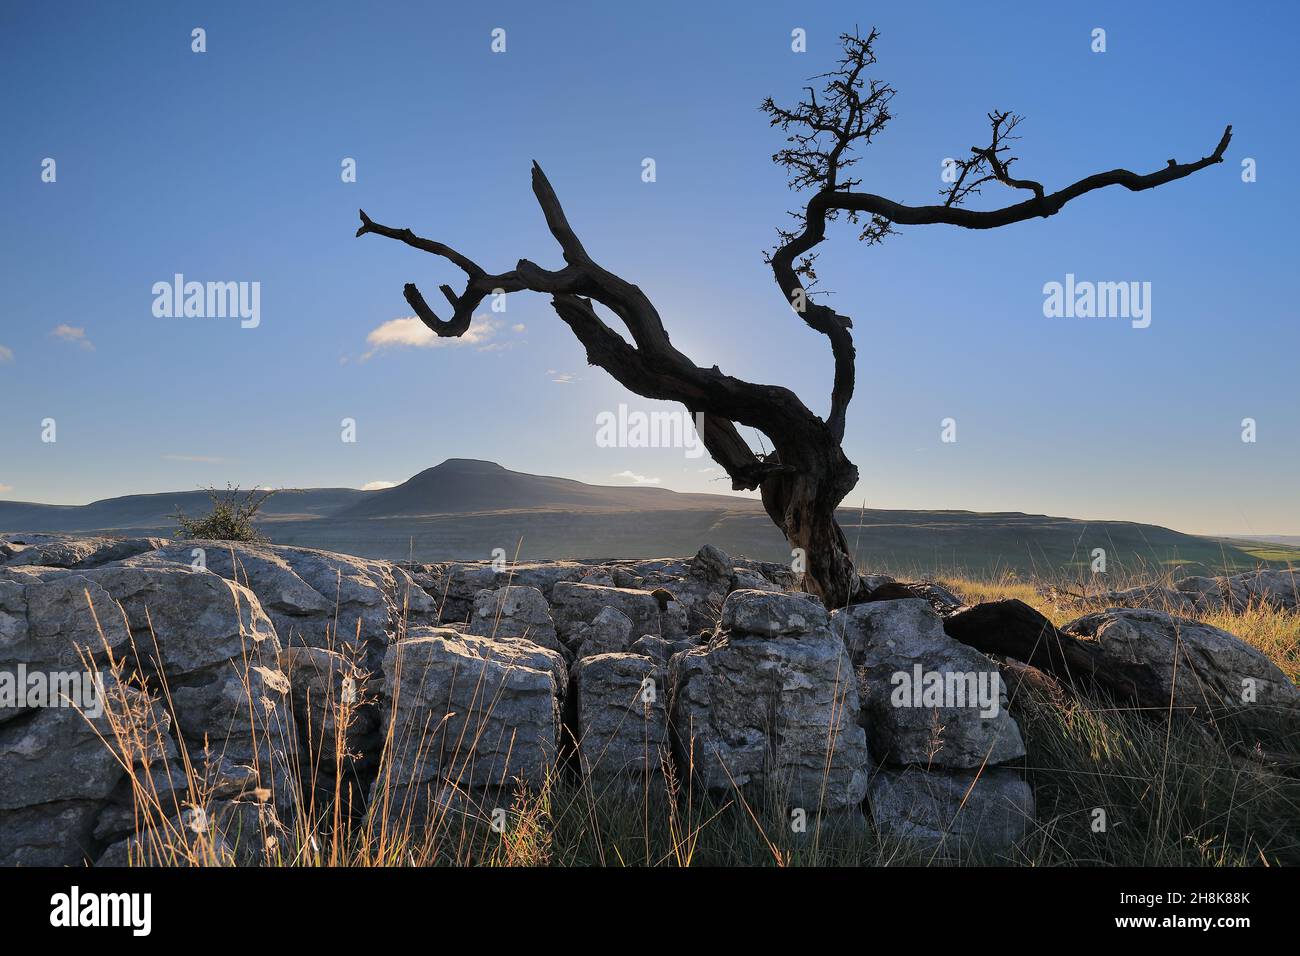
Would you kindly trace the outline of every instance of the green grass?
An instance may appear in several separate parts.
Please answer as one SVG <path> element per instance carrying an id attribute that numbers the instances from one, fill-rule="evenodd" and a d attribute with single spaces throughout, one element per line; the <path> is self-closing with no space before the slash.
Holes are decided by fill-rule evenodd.
<path id="1" fill-rule="evenodd" d="M 1300 567 L 1300 550 L 1278 546 L 1271 548 L 1251 548 L 1243 549 L 1247 553 L 1261 561 Z"/>

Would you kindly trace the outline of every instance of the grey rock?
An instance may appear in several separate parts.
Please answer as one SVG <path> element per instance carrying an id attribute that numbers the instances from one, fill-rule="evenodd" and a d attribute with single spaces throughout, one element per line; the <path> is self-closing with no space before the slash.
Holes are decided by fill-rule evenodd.
<path id="1" fill-rule="evenodd" d="M 642 578 L 642 587 L 653 592 L 659 588 L 672 595 L 672 602 L 668 607 L 675 619 L 664 632 L 689 631 L 697 632 L 705 628 L 712 628 L 717 625 L 722 605 L 730 588 L 727 580 L 705 579 L 693 574 L 682 577 L 654 574 Z"/>
<path id="2" fill-rule="evenodd" d="M 706 544 L 697 552 L 691 562 L 691 571 L 706 579 L 713 579 L 723 582 L 729 581 L 733 573 L 734 563 L 731 557 L 727 553 L 712 545 Z"/>
<path id="3" fill-rule="evenodd" d="M 1177 590 L 1193 597 L 1199 607 L 1214 610 L 1225 607 L 1239 612 L 1252 605 L 1261 605 L 1280 610 L 1293 610 L 1300 606 L 1300 578 L 1295 570 L 1281 569 L 1264 569 L 1225 577 L 1207 578 L 1189 577 L 1177 583 Z"/>
<path id="4" fill-rule="evenodd" d="M 573 666 L 572 677 L 576 706 L 579 766 L 584 774 L 595 781 L 626 781 L 639 775 L 660 775 L 668 741 L 663 674 L 658 664 L 650 658 L 629 654 L 602 654 L 578 660 Z"/>
<path id="5" fill-rule="evenodd" d="M 465 788 L 508 786 L 517 778 L 538 787 L 554 768 L 558 745 L 560 702 L 563 691 L 556 678 L 566 670 L 561 655 L 519 639 L 494 639 L 460 634 L 447 628 L 415 628 L 406 639 L 390 647 L 385 658 L 381 712 L 391 744 L 391 765 L 377 782 L 377 786 L 448 783 Z"/>
<path id="6" fill-rule="evenodd" d="M 896 579 L 890 575 L 884 574 L 863 574 L 859 576 L 862 584 L 868 591 L 873 590 L 887 583 L 896 583 Z"/>
<path id="7" fill-rule="evenodd" d="M 312 647 L 290 647 L 279 653 L 279 666 L 289 683 L 291 704 L 298 736 L 298 751 L 308 766 L 332 775 L 338 766 L 338 758 L 344 758 L 346 768 L 352 765 L 350 754 L 364 754 L 370 749 L 378 724 L 378 713 L 369 704 L 373 693 L 369 675 L 340 653 Z"/>
<path id="8" fill-rule="evenodd" d="M 671 656 L 679 650 L 689 649 L 692 643 L 676 649 L 673 644 L 661 638 L 651 635 L 643 635 L 631 644 L 628 651 L 633 654 L 651 658 L 662 667 L 666 667 Z"/>
<path id="9" fill-rule="evenodd" d="M 478 592 L 485 589 L 494 590 L 507 586 L 535 587 L 551 602 L 553 586 L 560 581 L 577 581 L 592 572 L 592 565 L 574 561 L 493 564 L 488 562 L 447 562 L 425 566 L 427 570 L 414 573 L 414 577 L 440 610 L 439 622 L 466 621 L 472 612 L 473 602 Z"/>
<path id="10" fill-rule="evenodd" d="M 535 587 L 550 601 L 552 597 L 554 586 L 561 581 L 578 581 L 592 570 L 592 565 L 574 561 L 547 561 L 543 562 L 523 562 L 509 566 L 503 574 L 509 579 L 497 585 L 508 583 L 512 585 Z"/>
<path id="11" fill-rule="evenodd" d="M 84 711 L 68 706 L 42 708 L 0 726 L 0 865 L 73 865 L 83 862 L 93 842 L 93 826 L 102 806 L 127 779 L 126 765 L 142 786 L 164 797 L 180 774 L 165 711 L 137 690 L 117 683 L 110 673 L 103 678 L 103 691 L 97 702 L 80 701 Z"/>
<path id="12" fill-rule="evenodd" d="M 524 586 L 511 586 L 494 590 L 483 590 L 476 595 L 469 633 L 490 636 L 523 638 L 548 649 L 563 651 L 563 645 L 559 639 L 545 598 L 537 588 Z"/>
<path id="13" fill-rule="evenodd" d="M 630 619 L 635 634 L 651 634 L 668 637 L 673 629 L 666 634 L 661 619 L 659 603 L 650 591 L 567 582 L 557 582 L 553 590 L 553 615 L 559 636 L 572 645 L 572 636 L 580 624 L 591 624 L 602 609 L 610 606 Z"/>
<path id="14" fill-rule="evenodd" d="M 671 715 L 678 766 L 692 766 L 706 789 L 724 794 L 736 787 L 762 789 L 812 813 L 857 807 L 866 791 L 869 759 L 864 730 L 856 722 L 859 706 L 856 682 L 843 642 L 824 626 L 825 614 L 819 603 L 797 600 L 776 618 L 784 622 L 779 637 L 760 637 L 734 631 L 671 658 L 669 684 L 674 690 Z M 735 592 L 728 600 L 733 621 L 769 622 L 774 609 L 769 592 Z M 801 613 L 810 628 L 803 632 L 788 631 Z M 760 604 L 756 609 L 742 608 L 748 600 Z"/>
<path id="15" fill-rule="evenodd" d="M 437 606 L 439 623 L 467 621 L 472 614 L 474 598 L 481 590 L 494 590 L 507 583 L 508 575 L 491 564 L 479 562 L 450 562 L 431 566 L 426 574 L 412 576 Z"/>
<path id="16" fill-rule="evenodd" d="M 676 654 L 686 652 L 705 643 L 699 638 L 688 636 L 684 636 L 668 642 L 669 659 Z"/>
<path id="17" fill-rule="evenodd" d="M 1177 582 L 1176 589 L 1157 585 L 1143 586 L 1108 592 L 1090 599 L 1094 601 L 1122 607 L 1141 607 L 1190 614 L 1199 609 L 1218 610 L 1231 603 L 1232 577 L 1190 576 Z M 1238 598 L 1246 596 L 1244 589 L 1238 587 Z"/>
<path id="18" fill-rule="evenodd" d="M 826 610 L 818 598 L 809 594 L 746 590 L 739 590 L 729 594 L 722 610 L 721 627 L 727 632 L 737 632 L 753 636 L 776 637 L 810 632 L 826 628 L 829 624 Z"/>
<path id="19" fill-rule="evenodd" d="M 1002 763 L 1024 756 L 1026 750 L 1017 724 L 1010 714 L 999 668 L 990 658 L 946 635 L 942 620 L 927 601 L 919 598 L 858 604 L 831 613 L 832 631 L 842 638 L 859 670 L 863 720 L 875 759 L 895 764 L 918 764 L 952 768 L 970 768 Z"/>
<path id="20" fill-rule="evenodd" d="M 27 671 L 58 672 L 81 671 L 87 663 L 101 664 L 110 653 L 119 655 L 128 647 L 130 636 L 124 616 L 111 595 L 93 581 L 83 576 L 70 575 L 49 581 L 32 576 L 0 581 L 0 678 L 18 679 L 20 663 Z M 22 710 L 0 705 L 0 722 L 15 716 Z"/>
<path id="21" fill-rule="evenodd" d="M 981 772 L 958 772 L 924 771 L 918 768 L 894 769 L 881 767 L 872 777 L 868 799 L 871 816 L 882 836 L 901 839 L 919 849 L 944 852 L 953 856 L 1005 854 L 1018 840 L 1022 839 L 1034 823 L 1036 810 L 1031 788 L 1015 771 L 1004 768 L 986 768 Z"/>
<path id="22" fill-rule="evenodd" d="M 714 546 L 706 545 L 689 561 L 658 560 L 637 565 L 641 575 L 641 587 L 648 590 L 662 588 L 671 593 L 681 630 L 697 632 L 717 625 L 722 605 L 728 592 L 735 587 L 733 561 L 731 557 Z"/>
<path id="23" fill-rule="evenodd" d="M 93 840 L 111 839 L 120 833 L 132 794 L 117 749 L 140 784 L 166 801 L 189 799 L 187 778 L 177 742 L 185 744 L 195 776 L 207 792 L 232 794 L 263 789 L 281 801 L 288 798 L 297 742 L 287 696 L 288 682 L 278 670 L 279 637 L 253 592 L 217 575 L 166 562 L 150 552 L 108 564 L 79 559 L 75 568 L 28 565 L 0 570 L 0 631 L 5 636 L 0 667 L 31 666 L 69 668 L 78 645 L 99 646 L 101 659 L 110 652 L 160 693 L 165 675 L 177 723 L 141 693 L 106 677 L 105 715 L 83 714 L 67 708 L 44 708 L 0 722 L 0 809 L 13 823 L 0 838 L 0 856 L 19 861 L 82 862 Z M 65 836 L 42 828 L 65 828 Z"/>
<path id="24" fill-rule="evenodd" d="M 206 786 L 225 794 L 236 794 L 263 788 L 271 791 L 280 805 L 287 805 L 291 800 L 290 782 L 296 770 L 298 737 L 289 696 L 290 685 L 284 674 L 274 667 L 252 666 L 245 671 L 232 663 L 191 676 L 192 683 L 172 686 L 171 693 L 178 729 Z"/>
<path id="25" fill-rule="evenodd" d="M 574 632 L 575 638 L 581 641 L 576 656 L 582 658 L 603 654 L 627 652 L 632 640 L 632 621 L 623 613 L 613 607 L 603 607 L 589 625 L 580 624 Z"/>
<path id="26" fill-rule="evenodd" d="M 296 760 L 297 737 L 288 695 L 289 683 L 278 668 L 279 638 L 253 591 L 215 574 L 164 564 L 134 564 L 134 559 L 125 563 L 63 574 L 75 574 L 93 580 L 120 604 L 134 638 L 138 666 L 160 687 L 160 674 L 166 675 L 177 722 L 172 732 L 185 740 L 197 776 L 211 784 L 257 767 L 248 789 L 267 788 L 282 802 L 290 799 L 290 782 Z"/>
<path id="27" fill-rule="evenodd" d="M 610 577 L 614 586 L 622 588 L 644 589 L 644 578 L 631 570 L 623 567 L 615 566 L 610 568 Z"/>
<path id="28" fill-rule="evenodd" d="M 1074 605 L 1151 609 L 1182 615 L 1209 613 L 1226 610 L 1240 612 L 1252 606 L 1263 606 L 1278 610 L 1293 610 L 1300 606 L 1300 579 L 1295 571 L 1283 569 L 1264 569 L 1230 576 L 1189 576 L 1178 581 L 1171 587 L 1155 584 L 1089 594 L 1083 598 L 1054 590 L 1052 596 L 1063 604 Z"/>
<path id="29" fill-rule="evenodd" d="M 193 565 L 197 549 L 207 570 L 252 590 L 275 626 L 283 646 L 314 646 L 330 650 L 361 649 L 365 653 L 364 666 L 374 672 L 388 644 L 408 627 L 431 623 L 437 618 L 438 605 L 403 569 L 392 563 L 303 548 L 247 543 L 188 541 L 132 558 L 126 566 Z"/>
<path id="30" fill-rule="evenodd" d="M 928 581 L 911 583 L 910 587 L 918 596 L 928 601 L 934 609 L 942 615 L 947 616 L 966 606 L 964 600 L 958 595 L 949 589 L 937 583 Z"/>
<path id="31" fill-rule="evenodd" d="M 12 568 L 27 566 L 67 568 L 87 568 L 125 559 L 154 549 L 165 543 L 164 539 L 147 537 L 127 538 L 104 536 L 81 536 L 49 534 L 15 535 L 0 535 L 0 565 Z"/>
<path id="32" fill-rule="evenodd" d="M 115 565 L 74 573 L 94 582 L 121 605 L 131 632 L 137 636 L 136 647 L 144 660 L 157 664 L 157 654 L 168 673 L 186 674 L 246 657 L 273 664 L 280 645 L 276 630 L 254 594 L 244 587 L 217 575 L 169 566 L 150 567 Z"/>
<path id="33" fill-rule="evenodd" d="M 737 568 L 730 582 L 730 590 L 752 590 L 781 591 L 785 590 L 758 572 L 742 568 Z"/>
<path id="34" fill-rule="evenodd" d="M 18 808 L 10 811 L 0 810 L 0 866 L 52 867 L 81 865 L 87 862 L 95 844 L 92 834 L 95 817 L 99 810 L 98 801 L 76 800 Z"/>
<path id="35" fill-rule="evenodd" d="M 774 585 L 782 590 L 793 591 L 799 588 L 801 574 L 793 570 L 789 564 L 761 561 L 737 561 L 737 572 L 743 568 L 758 572 Z"/>
<path id="36" fill-rule="evenodd" d="M 102 734 L 113 739 L 108 714 L 93 720 L 74 707 L 62 706 L 32 710 L 26 719 L 8 722 L 0 727 L 0 781 L 0 810 L 12 810 L 22 807 L 65 800 L 104 800 L 111 794 L 124 773 L 114 753 L 100 738 Z"/>
<path id="37" fill-rule="evenodd" d="M 1103 653 L 1117 661 L 1144 662 L 1154 669 L 1165 694 L 1175 707 L 1245 712 L 1257 707 L 1290 709 L 1300 704 L 1300 691 L 1266 655 L 1230 633 L 1204 623 L 1150 609 L 1111 609 L 1077 618 L 1062 629 L 1075 636 L 1096 641 Z"/>

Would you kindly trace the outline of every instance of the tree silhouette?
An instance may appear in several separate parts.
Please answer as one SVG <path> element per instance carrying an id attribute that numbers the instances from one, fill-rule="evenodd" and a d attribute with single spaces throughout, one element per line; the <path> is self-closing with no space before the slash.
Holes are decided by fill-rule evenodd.
<path id="1" fill-rule="evenodd" d="M 834 608 L 862 598 L 864 589 L 834 511 L 858 482 L 858 472 L 841 447 L 855 380 L 855 355 L 851 319 L 815 301 L 815 249 L 826 237 L 827 224 L 842 217 L 860 228 L 860 240 L 877 244 L 901 225 L 943 224 L 985 230 L 1058 213 L 1070 200 L 1112 184 L 1141 192 L 1221 162 L 1231 137 L 1230 125 L 1211 154 L 1186 165 L 1170 159 L 1165 167 L 1144 176 L 1122 169 L 1095 174 L 1049 194 L 1037 181 L 1012 177 L 1009 150 L 1022 117 L 1006 112 L 990 112 L 991 141 L 954 165 L 955 176 L 937 205 L 910 206 L 859 190 L 862 181 L 849 175 L 860 147 L 869 145 L 889 122 L 893 87 L 863 75 L 875 62 L 876 30 L 863 37 L 857 32 L 841 34 L 842 58 L 793 108 L 780 107 L 770 97 L 761 106 L 772 124 L 787 133 L 786 145 L 772 159 L 787 170 L 792 190 L 812 194 L 794 216 L 794 228 L 778 230 L 780 244 L 766 257 L 781 294 L 806 325 L 828 338 L 835 365 L 828 416 L 820 418 L 786 387 L 749 382 L 697 364 L 673 346 L 657 310 L 640 288 L 600 266 L 589 254 L 568 221 L 550 182 L 534 161 L 532 188 L 566 265 L 551 271 L 522 258 L 512 270 L 494 275 L 448 245 L 372 221 L 363 210 L 357 235 L 378 234 L 446 259 L 465 274 L 468 283 L 461 294 L 444 284 L 440 288 L 453 310 L 448 320 L 438 318 L 414 284 L 405 284 L 404 297 L 421 320 L 438 336 L 457 337 L 468 331 L 474 311 L 487 295 L 527 291 L 550 294 L 553 308 L 585 347 L 589 364 L 601 367 L 629 390 L 648 398 L 681 402 L 703 425 L 701 439 L 715 461 L 725 469 L 735 490 L 759 490 L 767 514 L 804 558 L 803 587 Z M 1033 194 L 1016 204 L 990 210 L 967 210 L 961 203 L 993 182 Z M 737 431 L 738 424 L 759 430 L 773 445 L 770 454 L 755 453 Z M 597 313 L 598 304 L 616 316 L 631 337 L 630 344 Z"/>

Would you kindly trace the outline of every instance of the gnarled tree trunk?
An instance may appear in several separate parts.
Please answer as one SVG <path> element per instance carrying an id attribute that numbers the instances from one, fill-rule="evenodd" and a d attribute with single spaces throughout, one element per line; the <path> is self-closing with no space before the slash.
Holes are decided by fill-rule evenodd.
<path id="1" fill-rule="evenodd" d="M 837 507 L 857 483 L 858 472 L 836 443 L 824 439 L 818 447 L 810 448 L 808 457 L 794 457 L 794 471 L 775 475 L 764 480 L 759 489 L 766 512 L 784 535 L 792 550 L 792 566 L 803 571 L 803 588 L 820 597 L 828 608 L 843 607 L 861 598 L 861 584 L 847 540 L 835 517 Z"/>

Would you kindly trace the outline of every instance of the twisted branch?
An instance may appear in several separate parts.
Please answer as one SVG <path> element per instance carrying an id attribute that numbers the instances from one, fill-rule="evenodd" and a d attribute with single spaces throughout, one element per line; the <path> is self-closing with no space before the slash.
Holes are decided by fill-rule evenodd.
<path id="1" fill-rule="evenodd" d="M 374 233 L 448 260 L 467 275 L 466 291 L 457 295 L 447 284 L 440 287 L 453 308 L 452 318 L 444 321 L 434 314 L 413 282 L 405 285 L 405 297 L 422 321 L 439 336 L 457 337 L 467 332 L 475 309 L 488 294 L 530 291 L 551 295 L 552 307 L 586 349 L 588 363 L 602 368 L 623 385 L 643 397 L 681 402 L 704 423 L 700 438 L 714 459 L 727 471 L 735 490 L 756 490 L 768 477 L 793 471 L 778 458 L 757 456 L 739 434 L 736 423 L 752 426 L 772 436 L 789 431 L 803 431 L 820 422 L 789 389 L 747 382 L 722 373 L 717 366 L 704 370 L 673 346 L 656 309 L 638 287 L 605 269 L 592 259 L 569 223 L 553 187 L 538 164 L 532 164 L 532 188 L 551 233 L 559 245 L 566 263 L 563 269 L 549 271 L 524 258 L 510 271 L 492 275 L 464 254 L 443 243 L 423 238 L 406 228 L 395 228 L 376 223 L 363 210 L 357 236 Z M 611 328 L 595 310 L 598 303 L 620 318 L 632 340 L 632 344 Z"/>
<path id="2" fill-rule="evenodd" d="M 1167 167 L 1142 176 L 1121 168 L 1088 177 L 1049 195 L 1038 181 L 1013 177 L 1009 169 L 1017 157 L 1006 155 L 1022 117 L 1004 110 L 988 113 L 992 134 L 988 147 L 972 147 L 970 158 L 958 162 L 959 175 L 946 191 L 943 206 L 908 206 L 874 194 L 855 192 L 860 180 L 843 178 L 843 170 L 856 163 L 855 147 L 868 144 L 891 118 L 889 106 L 895 90 L 886 83 L 864 79 L 863 71 L 877 61 L 872 47 L 879 34 L 874 29 L 865 38 L 853 32 L 841 35 L 844 53 L 836 68 L 818 79 L 826 80 L 820 94 L 812 87 L 805 87 L 806 98 L 794 107 L 779 107 L 769 97 L 761 106 L 772 125 L 788 133 L 787 146 L 773 155 L 773 160 L 788 170 L 791 188 L 817 188 L 803 209 L 792 213 L 800 229 L 777 231 L 782 243 L 766 257 L 779 289 L 806 324 L 829 338 L 835 367 L 830 410 L 826 423 L 837 441 L 843 437 L 847 407 L 854 392 L 855 347 L 851 336 L 852 321 L 827 306 L 811 301 L 817 278 L 813 249 L 825 239 L 827 224 L 843 213 L 851 223 L 863 223 L 859 238 L 871 245 L 893 233 L 893 226 L 943 223 L 980 230 L 1056 214 L 1070 200 L 1109 185 L 1121 185 L 1132 191 L 1151 189 L 1220 162 L 1232 136 L 1229 125 L 1212 154 L 1185 165 L 1169 159 Z M 992 181 L 1033 194 L 1033 198 L 998 210 L 976 211 L 960 208 L 960 203 Z"/>

